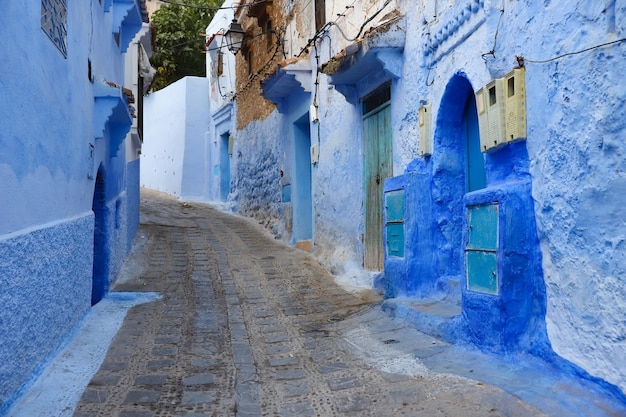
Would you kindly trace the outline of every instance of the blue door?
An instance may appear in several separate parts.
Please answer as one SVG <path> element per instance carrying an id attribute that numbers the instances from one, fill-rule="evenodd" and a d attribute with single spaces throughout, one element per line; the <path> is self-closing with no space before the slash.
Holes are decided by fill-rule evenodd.
<path id="1" fill-rule="evenodd" d="M 309 117 L 308 113 L 293 124 L 295 167 L 294 196 L 292 194 L 293 208 L 293 238 L 297 246 L 307 250 L 312 250 L 313 227 L 312 179 L 310 151 L 311 143 L 309 125 Z"/>
<path id="2" fill-rule="evenodd" d="M 220 144 L 220 197 L 221 201 L 226 201 L 228 197 L 230 190 L 230 179 L 231 181 L 230 172 L 229 136 L 229 132 L 221 135 Z"/>
<path id="3" fill-rule="evenodd" d="M 480 140 L 478 118 L 475 99 L 473 94 L 469 94 L 465 107 L 463 117 L 465 129 L 466 144 L 466 190 L 469 192 L 485 188 L 486 186 L 486 177 L 483 154 L 480 149 Z"/>

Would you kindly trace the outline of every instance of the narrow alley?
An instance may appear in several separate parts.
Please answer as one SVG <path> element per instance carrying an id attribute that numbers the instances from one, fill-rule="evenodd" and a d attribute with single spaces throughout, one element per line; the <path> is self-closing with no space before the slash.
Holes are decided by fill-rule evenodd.
<path id="1" fill-rule="evenodd" d="M 145 264 L 117 285 L 113 291 L 147 291 L 161 293 L 163 299 L 133 307 L 115 338 L 102 365 L 85 390 L 75 412 L 74 417 L 111 416 L 127 417 L 172 416 L 330 416 L 336 415 L 383 416 L 536 416 L 542 413 L 499 389 L 461 377 L 430 373 L 414 359 L 393 350 L 406 331 L 376 307 L 379 297 L 368 291 L 356 295 L 345 291 L 307 254 L 274 241 L 249 220 L 222 213 L 201 204 L 187 205 L 167 196 L 149 191 L 142 194 L 142 223 L 131 259 L 139 257 Z M 360 351 L 357 340 L 350 341 L 349 332 L 373 324 L 383 319 L 388 332 L 396 335 L 362 349 L 388 349 L 377 353 L 382 363 L 369 362 Z"/>
<path id="2" fill-rule="evenodd" d="M 471 416 L 620 415 L 620 410 L 601 402 L 594 405 L 593 390 L 547 379 L 539 372 L 530 377 L 511 364 L 458 349 L 422 333 L 381 311 L 379 296 L 368 290 L 357 293 L 346 291 L 308 254 L 275 241 L 254 221 L 221 212 L 207 205 L 183 203 L 165 194 L 143 190 L 141 204 L 141 225 L 134 248 L 112 293 L 103 300 L 132 298 L 137 293 L 145 302 L 130 309 L 99 368 L 86 387 L 70 386 L 68 376 L 76 365 L 61 365 L 53 389 L 63 393 L 78 388 L 77 403 L 55 409 L 49 392 L 28 395 L 10 416 L 138 417 L 177 416 Z M 485 363 L 504 379 L 520 384 L 515 396 L 480 379 L 488 374 Z M 101 329 L 96 325 L 90 336 L 98 343 Z M 476 370 L 476 379 L 461 376 L 463 367 L 467 373 Z M 34 411 L 38 401 L 43 411 Z M 535 399 L 526 403 L 519 398 Z M 65 356 L 78 356 L 71 351 Z M 151 294 L 160 294 L 158 301 Z"/>

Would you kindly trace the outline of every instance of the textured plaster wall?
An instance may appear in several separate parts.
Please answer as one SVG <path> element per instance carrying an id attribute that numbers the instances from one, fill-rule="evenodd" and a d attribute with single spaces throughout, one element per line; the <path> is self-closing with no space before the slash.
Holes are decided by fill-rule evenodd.
<path id="1" fill-rule="evenodd" d="M 364 230 L 363 207 L 363 183 L 362 124 L 360 109 L 348 103 L 343 95 L 328 86 L 326 77 L 322 77 L 320 89 L 320 149 L 319 162 L 314 169 L 315 250 L 315 255 L 330 268 L 333 273 L 342 274 L 349 268 L 362 267 L 363 257 L 363 246 L 362 242 Z"/>
<path id="2" fill-rule="evenodd" d="M 0 303 L 2 310 L 0 317 L 0 389 L 0 414 L 11 404 L 18 394 L 18 390 L 38 368 L 40 363 L 56 348 L 62 338 L 85 313 L 90 308 L 91 286 L 91 268 L 93 256 L 93 213 L 90 212 L 14 234 L 4 235 L 0 240 L 1 267 L 0 272 Z"/>
<path id="3" fill-rule="evenodd" d="M 209 118 L 209 99 L 207 78 L 201 77 L 186 77 L 186 87 L 185 108 L 190 110 L 186 112 L 185 131 L 185 149 L 183 166 L 181 198 L 193 200 L 206 200 L 209 177 L 209 142 L 206 134 Z"/>
<path id="4" fill-rule="evenodd" d="M 186 77 L 169 86 L 150 95 L 145 98 L 144 135 L 141 163 L 141 185 L 153 189 L 171 194 L 178 197 L 199 200 L 207 199 L 208 167 L 209 162 L 207 129 L 209 109 L 208 83 L 205 77 Z"/>
<path id="5" fill-rule="evenodd" d="M 580 366 L 590 373 L 626 389 L 626 343 L 624 339 L 626 300 L 626 259 L 620 255 L 624 245 L 625 219 L 623 193 L 625 185 L 623 164 L 626 97 L 620 70 L 626 56 L 626 47 L 621 43 L 543 63 L 526 62 L 528 140 L 527 145 L 537 226 L 540 243 L 547 299 L 546 321 L 549 339 L 556 353 Z M 530 60 L 544 60 L 625 37 L 624 2 L 504 2 L 504 14 L 500 17 L 501 2 L 483 2 L 463 1 L 448 7 L 439 7 L 435 19 L 418 9 L 406 8 L 408 27 L 400 103 L 395 109 L 403 123 L 394 136 L 401 154 L 411 155 L 418 137 L 411 123 L 421 99 L 433 104 L 433 116 L 437 115 L 443 91 L 455 73 L 464 73 L 475 91 L 494 78 L 502 76 L 516 65 L 516 54 Z M 407 157 L 396 155 L 395 162 L 402 167 Z M 420 24 L 424 19 L 432 24 L 426 26 Z"/>
<path id="6" fill-rule="evenodd" d="M 282 183 L 280 171 L 287 166 L 288 146 L 287 135 L 275 135 L 282 127 L 282 121 L 278 112 L 274 112 L 262 122 L 253 122 L 236 133 L 231 164 L 233 168 L 233 175 L 231 179 L 233 192 L 229 198 L 235 202 L 235 209 L 244 215 L 256 218 L 276 236 L 281 237 L 285 226 L 281 224 L 282 214 Z"/>
<path id="7" fill-rule="evenodd" d="M 532 284 L 539 294 L 545 286 L 545 329 L 553 351 L 592 374 L 626 390 L 626 315 L 626 258 L 622 256 L 626 229 L 624 165 L 626 118 L 626 91 L 621 70 L 626 53 L 624 42 L 557 59 L 561 55 L 623 38 L 626 32 L 626 1 L 590 2 L 574 0 L 534 2 L 529 0 L 519 2 L 486 0 L 436 1 L 416 5 L 407 2 L 389 3 L 389 11 L 396 7 L 405 15 L 406 31 L 400 78 L 394 79 L 392 89 L 394 176 L 410 171 L 407 181 L 433 186 L 430 176 L 457 170 L 455 158 L 443 157 L 447 131 L 437 129 L 445 91 L 454 77 L 463 77 L 474 92 L 496 78 L 502 77 L 517 65 L 516 55 L 525 57 L 528 136 L 524 149 L 516 148 L 529 163 L 519 193 L 533 193 L 517 206 L 534 216 L 538 242 L 540 253 L 531 248 L 527 251 L 542 260 L 542 271 L 533 270 Z M 328 84 L 328 77 L 321 75 L 317 98 L 319 105 L 319 140 L 320 161 L 313 169 L 315 220 L 315 253 L 337 273 L 351 262 L 361 265 L 363 253 L 362 162 L 362 122 L 359 108 Z M 267 221 L 279 235 L 281 214 L 279 168 L 287 164 L 283 148 L 284 139 L 274 131 L 280 127 L 275 110 L 264 122 L 253 122 L 246 109 L 241 108 L 234 154 L 234 197 L 241 212 Z M 457 276 L 463 272 L 459 248 L 451 247 L 462 240 L 461 232 L 454 232 L 441 216 L 431 219 L 440 231 L 436 249 L 442 250 L 432 265 Z M 383 2 L 355 8 L 336 22 L 353 37 L 365 19 L 382 6 Z M 319 49 L 322 64 L 350 44 L 334 27 Z M 430 137 L 419 138 L 417 111 L 423 102 L 432 105 L 433 130 Z M 424 205 L 421 209 L 434 215 L 444 210 L 447 181 L 436 181 L 432 202 L 435 208 Z M 420 140 L 434 144 L 431 160 L 423 160 L 416 155 Z M 341 2 L 327 2 L 327 19 L 334 20 L 337 13 L 346 11 Z M 515 178 L 494 176 L 490 184 L 499 187 Z M 529 320 L 543 321 L 542 305 Z M 535 322 L 531 324 L 541 332 L 544 324 Z M 319 64 L 311 53 L 312 69 Z M 546 63 L 531 62 L 556 58 Z M 506 157 L 496 163 L 506 165 Z"/>
<path id="8" fill-rule="evenodd" d="M 623 139 L 626 132 L 626 88 L 622 76 L 626 54 L 624 43 L 543 65 L 528 64 L 529 91 L 541 92 L 529 100 L 529 149 L 534 192 L 548 298 L 547 322 L 550 339 L 556 352 L 592 373 L 618 385 L 626 393 L 626 315 L 626 260 L 622 255 L 625 246 L 626 218 L 624 195 L 626 188 L 624 156 L 626 149 Z M 560 44 L 523 53 L 530 58 L 539 59 L 625 37 L 624 2 L 597 4 L 568 1 L 567 28 L 561 26 L 562 18 L 555 12 L 563 6 L 549 5 L 541 23 L 545 28 L 542 38 L 553 39 Z M 529 34 L 528 44 L 537 44 L 540 40 L 537 34 Z M 533 16 L 530 10 L 526 18 L 530 21 Z"/>
<path id="9" fill-rule="evenodd" d="M 101 139 L 96 140 L 94 125 L 94 84 L 106 80 L 123 85 L 123 59 L 112 33 L 112 13 L 105 13 L 99 0 L 67 2 L 67 58 L 63 57 L 41 28 L 41 2 L 4 4 L 0 34 L 6 43 L 0 65 L 1 79 L 0 112 L 4 120 L 0 125 L 0 334 L 0 414 L 49 354 L 55 350 L 60 340 L 85 313 L 90 304 L 94 230 L 92 207 L 96 171 L 101 165 L 105 173 L 107 199 L 114 199 L 123 193 L 126 185 L 126 166 L 123 146 L 109 147 L 110 131 L 106 127 Z M 125 255 L 128 238 L 124 218 L 120 225 L 123 231 L 110 237 L 115 250 L 113 271 L 120 265 Z"/>
<path id="10" fill-rule="evenodd" d="M 182 176 L 185 147 L 185 128 L 186 110 L 185 101 L 187 92 L 185 79 L 181 79 L 175 83 L 161 90 L 146 96 L 144 100 L 144 143 L 142 148 L 141 165 L 141 185 L 145 187 L 168 193 L 180 197 L 182 189 Z"/>

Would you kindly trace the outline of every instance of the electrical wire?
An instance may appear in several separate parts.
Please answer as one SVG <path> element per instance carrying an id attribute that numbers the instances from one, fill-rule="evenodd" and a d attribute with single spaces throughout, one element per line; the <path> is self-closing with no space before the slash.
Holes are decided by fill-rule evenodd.
<path id="1" fill-rule="evenodd" d="M 521 63 L 527 62 L 528 63 L 540 64 L 552 62 L 565 57 L 579 54 L 614 44 L 619 43 L 626 41 L 626 38 L 623 38 L 604 43 L 590 47 L 577 51 L 565 53 L 554 57 L 549 59 L 541 60 L 534 60 L 528 59 L 522 56 L 516 56 L 517 61 Z"/>
<path id="2" fill-rule="evenodd" d="M 494 57 L 495 59 L 495 51 L 497 43 L 497 39 L 499 32 L 500 25 L 505 11 L 504 8 L 504 2 L 502 5 L 502 9 L 499 11 L 501 12 L 499 17 L 498 22 L 494 36 L 494 40 L 492 49 L 488 52 L 481 55 L 484 61 L 486 57 L 486 56 L 490 55 Z"/>
<path id="3" fill-rule="evenodd" d="M 177 2 L 172 0 L 159 0 L 163 3 L 184 7 L 197 9 L 204 10 L 213 10 L 211 11 L 226 10 L 237 9 L 247 7 L 253 7 L 259 4 L 265 3 L 270 0 L 261 0 L 248 4 L 242 4 L 234 6 L 222 7 L 211 7 L 190 5 L 182 3 Z"/>
<path id="4" fill-rule="evenodd" d="M 250 77 L 245 85 L 237 91 L 235 93 L 232 98 L 233 101 L 241 94 L 249 88 L 252 84 L 274 61 L 276 57 L 280 51 L 283 38 L 281 34 L 282 30 L 277 28 L 276 32 L 277 36 L 276 47 L 275 47 L 272 55 L 264 65 Z"/>
<path id="5" fill-rule="evenodd" d="M 332 24 L 337 27 L 338 30 L 344 38 L 346 40 L 350 42 L 354 42 L 359 38 L 367 24 L 369 23 L 380 14 L 391 1 L 392 0 L 386 0 L 382 7 L 375 12 L 374 14 L 364 21 L 360 28 L 358 34 L 353 38 L 348 38 L 340 27 L 334 21 Z"/>

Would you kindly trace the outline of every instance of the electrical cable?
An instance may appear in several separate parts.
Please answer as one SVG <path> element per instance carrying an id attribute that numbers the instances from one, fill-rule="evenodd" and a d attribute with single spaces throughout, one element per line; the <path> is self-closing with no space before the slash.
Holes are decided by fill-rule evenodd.
<path id="1" fill-rule="evenodd" d="M 486 56 L 490 55 L 494 57 L 495 59 L 495 51 L 497 43 L 497 39 L 499 32 L 501 21 L 505 11 L 504 6 L 504 2 L 500 11 L 501 12 L 498 21 L 494 37 L 493 47 L 492 48 L 489 52 L 485 53 L 484 53 L 480 56 L 485 60 Z"/>
<path id="2" fill-rule="evenodd" d="M 590 47 L 577 51 L 565 53 L 554 57 L 549 59 L 541 60 L 534 60 L 528 59 L 522 56 L 516 56 L 517 61 L 522 64 L 525 62 L 531 63 L 538 64 L 548 63 L 565 57 L 579 54 L 614 44 L 619 43 L 626 41 L 626 38 L 623 38 L 604 43 Z"/>
<path id="3" fill-rule="evenodd" d="M 256 79 L 273 63 L 281 48 L 283 36 L 279 33 L 283 30 L 277 28 L 276 32 L 277 34 L 277 39 L 276 46 L 272 55 L 268 60 L 256 73 L 249 77 L 248 81 L 243 87 L 236 91 L 232 98 L 233 101 L 242 93 L 249 88 Z"/>
<path id="4" fill-rule="evenodd" d="M 360 28 L 358 34 L 353 38 L 348 38 L 344 33 L 342 29 L 338 26 L 336 22 L 333 22 L 332 25 L 336 26 L 338 30 L 344 38 L 346 40 L 350 42 L 354 42 L 359 38 L 363 31 L 366 25 L 379 15 L 392 0 L 386 0 L 382 7 L 375 12 L 374 14 L 364 21 Z"/>

